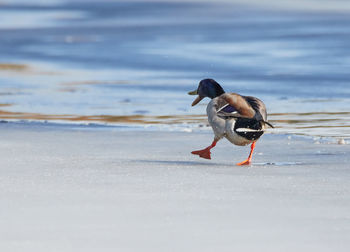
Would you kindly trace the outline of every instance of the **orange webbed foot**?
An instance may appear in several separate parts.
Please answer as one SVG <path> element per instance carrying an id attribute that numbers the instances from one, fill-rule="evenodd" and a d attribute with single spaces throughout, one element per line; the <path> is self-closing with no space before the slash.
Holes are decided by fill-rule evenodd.
<path id="1" fill-rule="evenodd" d="M 211 154 L 210 150 L 214 147 L 215 147 L 218 140 L 215 140 L 215 138 L 211 145 L 204 149 L 202 150 L 194 151 L 190 152 L 195 155 L 198 155 L 203 158 L 207 159 L 211 159 Z"/>
<path id="2" fill-rule="evenodd" d="M 246 159 L 245 161 L 235 164 L 239 166 L 246 165 L 251 165 L 251 161 L 247 159 L 247 161 Z"/>
<path id="3" fill-rule="evenodd" d="M 195 151 L 190 152 L 195 155 L 198 155 L 203 158 L 207 159 L 211 159 L 211 155 L 210 148 L 204 148 L 206 149 Z"/>
<path id="4" fill-rule="evenodd" d="M 251 165 L 252 156 L 255 146 L 256 142 L 253 142 L 251 146 L 251 150 L 249 155 L 247 159 L 245 161 L 235 164 L 239 166 L 246 165 Z"/>

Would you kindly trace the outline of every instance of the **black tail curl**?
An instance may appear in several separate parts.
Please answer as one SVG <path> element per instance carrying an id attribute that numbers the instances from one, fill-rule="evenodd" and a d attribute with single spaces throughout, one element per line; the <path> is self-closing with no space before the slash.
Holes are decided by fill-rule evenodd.
<path id="1" fill-rule="evenodd" d="M 273 125 L 266 121 L 262 121 L 263 123 L 268 125 L 269 127 L 274 128 L 275 128 Z"/>

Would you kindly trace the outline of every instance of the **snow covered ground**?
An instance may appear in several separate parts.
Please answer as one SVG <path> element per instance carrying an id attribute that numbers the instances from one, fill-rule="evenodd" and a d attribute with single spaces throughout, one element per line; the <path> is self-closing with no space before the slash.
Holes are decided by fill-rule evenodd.
<path id="1" fill-rule="evenodd" d="M 24 123 L 0 123 L 0 251 L 156 251 L 338 251 L 350 251 L 350 146 L 322 143 L 315 144 L 314 140 L 282 135 L 266 135 L 258 142 L 252 167 L 238 167 L 233 164 L 246 159 L 250 147 L 236 147 L 225 141 L 220 142 L 212 152 L 212 161 L 204 160 L 190 154 L 190 151 L 204 147 L 211 143 L 212 135 L 208 132 L 189 132 L 124 131 L 116 128 L 66 127 L 51 125 L 32 125 Z"/>

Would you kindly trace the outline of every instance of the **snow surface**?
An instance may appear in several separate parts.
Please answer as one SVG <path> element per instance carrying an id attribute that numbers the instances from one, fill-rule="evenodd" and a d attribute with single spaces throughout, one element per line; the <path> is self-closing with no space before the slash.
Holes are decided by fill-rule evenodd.
<path id="1" fill-rule="evenodd" d="M 206 132 L 188 133 L 182 132 L 126 131 L 110 128 L 69 127 L 0 123 L 0 251 L 177 251 L 350 251 L 350 188 L 349 145 L 315 144 L 312 140 L 281 135 L 264 135 L 257 145 L 252 167 L 236 167 L 235 163 L 244 159 L 248 155 L 249 147 L 236 147 L 223 140 L 212 151 L 212 161 L 204 160 L 190 154 L 191 150 L 201 149 L 211 143 L 212 135 Z"/>

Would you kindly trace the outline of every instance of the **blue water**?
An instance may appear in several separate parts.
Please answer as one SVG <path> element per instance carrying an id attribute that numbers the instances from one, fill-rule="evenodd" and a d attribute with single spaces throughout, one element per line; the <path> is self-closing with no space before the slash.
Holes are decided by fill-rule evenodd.
<path id="1" fill-rule="evenodd" d="M 187 91 L 194 90 L 202 78 L 215 78 L 227 91 L 260 97 L 266 103 L 271 121 L 278 126 L 278 132 L 283 132 L 321 136 L 350 137 L 350 16 L 347 12 L 307 9 L 279 8 L 271 6 L 248 5 L 225 2 L 207 3 L 199 1 L 188 2 L 167 1 L 163 2 L 143 1 L 101 1 L 97 0 L 81 1 L 8 1 L 0 5 L 0 101 L 1 119 L 11 119 L 54 120 L 69 117 L 87 116 L 90 120 L 92 116 L 127 116 L 125 120 L 114 122 L 128 124 L 130 116 L 143 116 L 137 123 L 144 124 L 148 120 L 162 124 L 162 116 L 178 118 L 170 122 L 181 123 L 183 116 L 200 115 L 205 113 L 205 104 L 190 108 L 193 97 L 187 96 Z M 113 123 L 103 118 L 98 123 Z M 341 11 L 342 0 L 335 3 Z M 199 118 L 194 124 L 203 123 L 203 118 Z M 320 5 L 331 2 L 323 1 Z"/>

